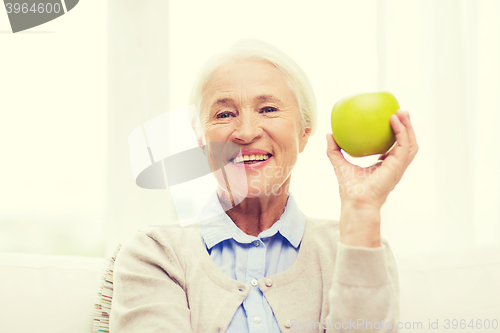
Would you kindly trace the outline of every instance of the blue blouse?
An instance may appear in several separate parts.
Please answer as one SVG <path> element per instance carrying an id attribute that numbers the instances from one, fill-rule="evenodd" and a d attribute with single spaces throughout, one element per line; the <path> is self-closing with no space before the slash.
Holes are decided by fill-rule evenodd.
<path id="1" fill-rule="evenodd" d="M 305 223 L 305 216 L 298 207 L 291 193 L 289 194 L 284 212 L 278 221 L 274 223 L 272 227 L 260 233 L 257 237 L 246 234 L 236 226 L 222 208 L 215 190 L 209 197 L 198 216 L 200 223 L 202 237 L 208 252 L 213 261 L 225 275 L 240 282 L 254 286 L 237 310 L 226 332 L 233 333 L 281 332 L 272 310 L 257 283 L 258 279 L 280 273 L 291 267 L 297 256 L 304 231 Z"/>

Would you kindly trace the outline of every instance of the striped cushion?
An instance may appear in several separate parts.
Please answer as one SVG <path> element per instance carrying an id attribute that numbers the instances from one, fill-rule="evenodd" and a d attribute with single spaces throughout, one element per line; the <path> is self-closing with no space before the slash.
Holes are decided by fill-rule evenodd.
<path id="1" fill-rule="evenodd" d="M 93 333 L 98 333 L 102 332 L 109 333 L 109 317 L 111 308 L 113 289 L 113 268 L 117 255 L 121 248 L 122 244 L 119 244 L 111 257 L 107 261 L 105 267 L 102 272 L 100 286 L 94 308 Z"/>

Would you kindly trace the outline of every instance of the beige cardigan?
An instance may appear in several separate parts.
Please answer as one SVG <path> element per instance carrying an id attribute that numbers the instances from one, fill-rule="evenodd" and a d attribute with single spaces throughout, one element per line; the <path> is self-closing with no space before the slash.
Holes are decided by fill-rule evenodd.
<path id="1" fill-rule="evenodd" d="M 211 259 L 205 247 L 198 226 L 183 227 L 151 227 L 138 231 L 133 240 L 124 244 L 116 260 L 114 268 L 114 288 L 110 321 L 110 333 L 195 332 L 206 333 L 225 332 L 234 314 L 252 287 L 232 279 L 222 273 Z M 282 332 L 302 331 L 315 332 L 398 332 L 396 326 L 399 319 L 399 288 L 396 262 L 387 241 L 382 238 L 382 246 L 378 248 L 355 247 L 340 243 L 338 221 L 306 217 L 305 228 L 298 255 L 292 266 L 283 272 L 258 280 L 258 284 L 270 305 Z"/>

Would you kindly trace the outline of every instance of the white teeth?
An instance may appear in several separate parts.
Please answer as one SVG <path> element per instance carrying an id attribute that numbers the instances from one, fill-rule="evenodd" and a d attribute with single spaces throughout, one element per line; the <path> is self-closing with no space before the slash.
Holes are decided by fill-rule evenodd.
<path id="1" fill-rule="evenodd" d="M 235 158 L 234 158 L 233 162 L 235 163 L 239 163 L 245 161 L 254 161 L 267 160 L 269 157 L 270 156 L 266 154 L 263 154 L 259 155 L 249 155 L 239 156 Z"/>

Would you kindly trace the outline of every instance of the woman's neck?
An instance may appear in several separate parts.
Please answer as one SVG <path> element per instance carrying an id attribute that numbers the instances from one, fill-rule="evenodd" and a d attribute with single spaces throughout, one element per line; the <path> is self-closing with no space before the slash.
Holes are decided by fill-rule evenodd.
<path id="1" fill-rule="evenodd" d="M 235 224 L 239 228 L 248 235 L 257 236 L 263 231 L 269 229 L 273 224 L 279 220 L 285 209 L 288 197 L 288 190 L 284 191 L 289 188 L 283 184 L 282 188 L 274 194 L 264 195 L 256 197 L 247 197 L 237 205 L 227 210 L 225 209 L 231 207 L 230 202 L 230 195 L 219 187 L 217 191 L 219 199 L 227 214 Z"/>

